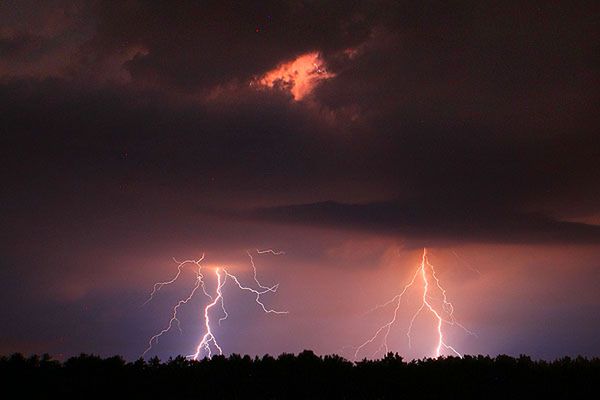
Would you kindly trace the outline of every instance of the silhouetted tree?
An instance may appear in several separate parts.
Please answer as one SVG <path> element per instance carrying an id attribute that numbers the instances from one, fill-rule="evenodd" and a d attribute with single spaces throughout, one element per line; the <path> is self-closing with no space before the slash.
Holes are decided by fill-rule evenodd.
<path id="1" fill-rule="evenodd" d="M 180 355 L 163 363 L 156 356 L 147 361 L 139 359 L 129 363 L 119 356 L 104 358 L 95 355 L 81 354 L 61 363 L 47 355 L 26 357 L 19 353 L 0 357 L 0 372 L 1 386 L 6 394 L 26 391 L 28 395 L 43 398 L 101 398 L 254 399 L 431 399 L 570 398 L 595 398 L 600 380 L 600 359 L 574 358 L 564 357 L 551 362 L 533 360 L 524 354 L 517 358 L 501 355 L 494 358 L 488 356 L 442 357 L 438 359 L 425 359 L 406 362 L 398 353 L 388 353 L 378 360 L 364 360 L 354 363 L 336 355 L 319 356 L 308 349 L 297 355 L 285 353 L 275 358 L 269 355 L 253 358 L 236 354 L 194 361 Z"/>

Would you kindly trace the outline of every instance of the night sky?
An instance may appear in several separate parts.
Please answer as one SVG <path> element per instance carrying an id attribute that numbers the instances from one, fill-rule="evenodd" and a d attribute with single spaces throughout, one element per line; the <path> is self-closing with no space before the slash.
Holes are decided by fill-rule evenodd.
<path id="1" fill-rule="evenodd" d="M 264 296 L 265 304 L 289 311 L 287 315 L 264 315 L 250 294 L 224 287 L 230 318 L 214 328 L 225 353 L 274 354 L 312 349 L 319 354 L 338 353 L 346 357 L 390 318 L 391 308 L 368 311 L 396 295 L 410 279 L 425 247 L 461 323 L 477 336 L 451 326 L 444 328 L 452 344 L 464 354 L 523 354 L 549 359 L 565 355 L 600 356 L 600 310 L 600 3 L 593 1 L 343 1 L 216 1 L 173 2 L 0 1 L 0 352 L 47 352 L 61 358 L 82 352 L 138 358 L 151 336 L 167 325 L 173 305 L 188 292 L 196 278 L 190 269 L 143 307 L 154 282 L 168 280 L 177 270 L 176 259 L 197 259 L 205 252 L 207 289 L 214 290 L 213 268 L 226 266 L 247 283 L 253 282 L 247 250 L 272 248 L 286 255 L 254 254 L 259 278 L 267 285 L 279 284 L 278 291 Z M 435 335 L 432 317 L 420 315 L 413 332 L 413 346 L 408 348 L 405 331 L 418 300 L 418 291 L 409 293 L 389 337 L 390 348 L 408 358 L 431 356 Z M 202 334 L 201 310 L 208 300 L 200 295 L 180 310 L 182 333 L 175 329 L 164 336 L 151 352 L 163 358 L 192 352 Z"/>

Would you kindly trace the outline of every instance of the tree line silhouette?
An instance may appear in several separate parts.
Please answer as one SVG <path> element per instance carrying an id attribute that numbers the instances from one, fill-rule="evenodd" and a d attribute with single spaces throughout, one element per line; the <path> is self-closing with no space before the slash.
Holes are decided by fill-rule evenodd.
<path id="1" fill-rule="evenodd" d="M 524 355 L 517 358 L 501 355 L 496 357 L 482 356 L 446 357 L 406 361 L 396 353 L 389 353 L 381 359 L 351 362 L 337 355 L 316 356 L 312 351 L 306 350 L 297 355 L 284 353 L 276 358 L 268 355 L 254 358 L 235 354 L 194 361 L 181 356 L 162 362 L 157 358 L 127 362 L 120 356 L 104 358 L 94 355 L 82 354 L 62 362 L 54 360 L 48 355 L 26 357 L 19 353 L 0 358 L 0 378 L 4 393 L 23 393 L 32 398 L 115 398 L 210 399 L 452 399 L 579 398 L 596 399 L 600 382 L 600 358 L 564 357 L 551 362 L 534 360 Z"/>

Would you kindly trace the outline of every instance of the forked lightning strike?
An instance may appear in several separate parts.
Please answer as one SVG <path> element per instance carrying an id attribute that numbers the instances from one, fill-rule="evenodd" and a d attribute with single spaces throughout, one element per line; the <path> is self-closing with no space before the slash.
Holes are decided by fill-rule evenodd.
<path id="1" fill-rule="evenodd" d="M 191 263 L 196 264 L 200 271 L 200 263 L 204 260 L 205 254 L 203 253 L 200 259 L 196 260 L 188 260 L 181 262 L 177 261 L 174 257 L 173 260 L 178 263 L 178 267 L 176 275 L 170 280 L 162 282 L 158 282 L 153 285 L 153 289 L 150 294 L 148 299 L 142 304 L 145 305 L 151 301 L 156 293 L 164 286 L 174 283 L 178 279 L 182 272 L 182 269 L 186 264 Z"/>
<path id="2" fill-rule="evenodd" d="M 204 308 L 204 319 L 206 332 L 198 345 L 194 354 L 186 356 L 195 360 L 199 358 L 202 351 L 204 349 L 208 358 L 212 357 L 212 351 L 210 347 L 211 341 L 213 345 L 218 351 L 222 355 L 222 348 L 221 348 L 212 332 L 210 324 L 209 310 L 219 302 L 220 302 L 223 310 L 225 311 L 222 292 L 221 290 L 226 281 L 226 277 L 222 281 L 219 267 L 215 271 L 217 278 L 217 286 L 216 290 L 217 296 Z M 222 319 L 226 319 L 227 315 L 226 310 L 225 315 Z M 220 318 L 219 322 L 221 322 Z"/>
<path id="3" fill-rule="evenodd" d="M 411 348 L 411 337 L 413 325 L 416 319 L 424 309 L 430 312 L 436 321 L 437 342 L 434 353 L 435 357 L 439 357 L 445 349 L 462 358 L 462 355 L 456 349 L 445 341 L 443 330 L 443 324 L 455 325 L 463 329 L 469 334 L 474 335 L 474 333 L 468 330 L 455 319 L 454 314 L 454 306 L 447 300 L 446 290 L 442 287 L 438 278 L 434 267 L 429 261 L 427 255 L 427 249 L 424 247 L 421 263 L 414 273 L 411 280 L 406 284 L 401 292 L 385 303 L 375 307 L 371 311 L 385 307 L 391 304 L 395 304 L 394 312 L 391 319 L 377 330 L 374 335 L 355 349 L 354 358 L 357 359 L 360 352 L 367 346 L 373 343 L 378 337 L 383 336 L 382 343 L 372 356 L 382 351 L 388 352 L 388 338 L 391 328 L 396 322 L 401 303 L 402 298 L 410 288 L 414 286 L 419 276 L 422 281 L 422 285 L 421 303 L 419 307 L 412 317 L 406 334 L 408 338 L 408 344 Z M 432 278 L 435 285 L 441 294 L 441 311 L 433 306 L 430 301 L 432 299 L 430 278 Z"/>
<path id="4" fill-rule="evenodd" d="M 164 286 L 172 284 L 178 280 L 185 266 L 191 264 L 195 265 L 196 283 L 187 297 L 178 301 L 173 308 L 172 316 L 166 327 L 149 339 L 148 346 L 141 356 L 145 356 L 158 342 L 160 337 L 171 330 L 174 325 L 181 331 L 178 315 L 179 308 L 190 301 L 199 289 L 211 300 L 204 308 L 203 312 L 204 328 L 205 332 L 197 346 L 195 352 L 186 357 L 196 360 L 203 357 L 212 357 L 214 350 L 222 355 L 223 351 L 214 334 L 211 325 L 210 312 L 213 307 L 219 304 L 223 315 L 218 320 L 219 325 L 229 317 L 224 303 L 223 288 L 228 278 L 232 280 L 240 290 L 251 292 L 255 297 L 255 301 L 266 314 L 287 314 L 287 311 L 281 311 L 269 308 L 263 303 L 261 296 L 269 292 L 275 293 L 280 285 L 265 286 L 258 279 L 256 266 L 251 252 L 247 251 L 253 272 L 253 277 L 258 289 L 243 285 L 237 277 L 221 267 L 214 270 L 216 277 L 216 287 L 214 296 L 207 292 L 203 278 L 201 263 L 204 259 L 204 254 L 197 260 L 174 261 L 178 263 L 177 272 L 174 277 L 167 281 L 155 283 L 149 297 L 143 305 L 151 301 L 159 290 Z M 263 250 L 256 249 L 257 254 L 283 255 L 283 252 L 269 249 Z"/>

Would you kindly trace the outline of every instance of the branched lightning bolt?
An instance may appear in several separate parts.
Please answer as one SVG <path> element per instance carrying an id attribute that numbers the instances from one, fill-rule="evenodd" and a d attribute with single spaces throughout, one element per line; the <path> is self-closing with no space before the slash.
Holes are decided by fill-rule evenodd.
<path id="1" fill-rule="evenodd" d="M 252 288 L 244 286 L 241 284 L 236 276 L 231 274 L 225 270 L 223 270 L 226 276 L 231 278 L 237 285 L 239 289 L 246 291 L 252 292 L 255 296 L 255 300 L 257 304 L 259 304 L 265 313 L 284 314 L 290 313 L 287 311 L 279 311 L 269 308 L 267 308 L 261 300 L 260 296 L 268 292 L 275 292 L 278 286 L 277 285 L 270 287 L 266 287 L 257 282 L 260 288 L 265 290 L 256 290 Z"/>
<path id="2" fill-rule="evenodd" d="M 180 262 L 175 259 L 173 259 L 178 265 L 177 273 L 170 281 L 160 282 L 155 284 L 149 298 L 144 304 L 146 304 L 153 299 L 154 294 L 164 286 L 174 283 L 178 279 L 182 272 L 184 266 L 191 263 L 197 266 L 196 275 L 196 283 L 188 296 L 184 299 L 179 300 L 175 306 L 173 307 L 172 316 L 168 323 L 167 327 L 163 329 L 149 339 L 148 346 L 142 355 L 143 358 L 152 348 L 154 344 L 157 344 L 160 337 L 164 334 L 170 331 L 175 323 L 181 333 L 181 329 L 180 322 L 177 316 L 178 311 L 181 306 L 189 302 L 194 296 L 197 290 L 201 288 L 204 294 L 213 300 L 211 296 L 207 293 L 204 283 L 201 271 L 202 267 L 200 263 L 204 260 L 204 253 L 201 258 L 197 260 L 187 260 Z"/>
<path id="3" fill-rule="evenodd" d="M 205 348 L 208 359 L 212 356 L 212 352 L 210 346 L 211 341 L 218 351 L 222 355 L 222 349 L 218 343 L 211 329 L 210 323 L 209 310 L 213 307 L 220 301 L 223 309 L 225 308 L 222 302 L 223 296 L 221 290 L 226 281 L 226 277 L 222 280 L 219 267 L 215 271 L 217 278 L 216 296 L 204 309 L 204 319 L 206 331 L 196 349 L 196 353 L 186 356 L 195 360 L 196 360 L 200 357 L 201 351 Z"/>
<path id="4" fill-rule="evenodd" d="M 278 284 L 271 287 L 263 286 L 259 281 L 257 277 L 257 271 L 252 254 L 248 251 L 247 251 L 253 271 L 253 277 L 255 282 L 259 288 L 267 291 L 276 292 L 278 288 Z M 285 254 L 282 252 L 276 252 L 272 250 L 261 250 L 256 249 L 258 254 L 265 254 L 269 253 L 275 255 L 280 255 Z M 242 290 L 250 290 L 252 289 L 242 287 L 235 277 L 235 281 Z M 260 296 L 260 294 L 257 295 Z"/>
<path id="5" fill-rule="evenodd" d="M 435 268 L 429 261 L 427 255 L 427 249 L 424 249 L 420 264 L 414 273 L 411 280 L 406 284 L 401 292 L 388 301 L 375 307 L 371 311 L 385 307 L 391 304 L 395 304 L 394 312 L 391 319 L 377 330 L 374 335 L 355 349 L 354 357 L 357 359 L 360 351 L 364 349 L 367 345 L 371 344 L 381 336 L 383 338 L 380 346 L 373 354 L 373 356 L 379 352 L 383 351 L 388 352 L 388 338 L 391 328 L 396 322 L 402 299 L 405 294 L 415 283 L 420 276 L 423 286 L 421 297 L 421 304 L 411 318 L 407 332 L 408 342 L 409 348 L 411 345 L 411 337 L 413 325 L 416 319 L 424 309 L 430 312 L 434 317 L 436 321 L 437 343 L 434 353 L 435 357 L 439 357 L 443 350 L 448 350 L 460 357 L 463 357 L 455 348 L 446 342 L 443 332 L 443 324 L 455 325 L 461 328 L 470 334 L 475 335 L 456 320 L 454 314 L 454 306 L 447 299 L 446 291 L 442 286 L 436 274 Z M 429 301 L 434 298 L 430 295 L 431 285 L 435 285 L 441 294 L 441 310 L 436 309 Z M 430 278 L 435 282 L 430 284 Z"/>
<path id="6" fill-rule="evenodd" d="M 252 292 L 255 296 L 255 301 L 266 314 L 287 314 L 287 311 L 279 311 L 265 306 L 261 299 L 262 295 L 269 292 L 276 292 L 280 285 L 265 286 L 258 280 L 256 267 L 252 254 L 247 251 L 253 272 L 253 277 L 258 289 L 242 285 L 237 277 L 223 268 L 216 268 L 215 273 L 217 282 L 214 296 L 208 293 L 204 283 L 201 263 L 204 259 L 204 253 L 199 260 L 188 260 L 181 262 L 174 260 L 178 265 L 177 272 L 173 278 L 167 281 L 154 284 L 151 294 L 145 304 L 152 300 L 155 294 L 164 286 L 174 283 L 180 276 L 184 266 L 191 263 L 197 266 L 195 286 L 186 298 L 181 300 L 174 306 L 171 318 L 166 328 L 150 338 L 148 345 L 142 356 L 146 355 L 158 341 L 161 336 L 170 331 L 175 324 L 181 332 L 180 322 L 177 316 L 180 307 L 190 301 L 199 289 L 210 299 L 210 303 L 205 306 L 203 312 L 204 328 L 205 332 L 196 348 L 196 352 L 186 357 L 196 360 L 203 356 L 211 358 L 214 349 L 221 355 L 223 351 L 216 338 L 211 327 L 210 312 L 213 307 L 219 304 L 223 315 L 218 319 L 218 324 L 227 319 L 229 315 L 225 307 L 224 298 L 222 290 L 228 278 L 234 281 L 240 290 Z M 256 249 L 257 254 L 283 255 L 283 252 L 269 249 L 263 250 Z"/>
<path id="7" fill-rule="evenodd" d="M 165 328 L 158 333 L 151 337 L 148 343 L 148 346 L 142 355 L 142 357 L 146 355 L 146 353 L 152 349 L 153 344 L 157 344 L 159 337 L 166 333 L 170 331 L 174 323 L 176 323 L 179 330 L 181 333 L 181 328 L 179 319 L 177 318 L 177 314 L 180 307 L 190 301 L 193 297 L 197 289 L 201 287 L 204 288 L 204 283 L 202 279 L 203 277 L 201 273 L 199 267 L 197 274 L 196 284 L 190 293 L 187 298 L 178 301 L 178 303 L 174 306 L 172 316 L 166 328 Z"/>
<path id="8" fill-rule="evenodd" d="M 178 279 L 182 272 L 183 267 L 187 264 L 191 263 L 196 264 L 200 269 L 200 263 L 204 260 L 205 254 L 203 253 L 200 259 L 196 260 L 187 260 L 180 262 L 173 258 L 173 259 L 178 265 L 177 272 L 175 276 L 171 279 L 167 281 L 162 282 L 158 282 L 153 285 L 153 289 L 150 294 L 148 299 L 142 304 L 145 305 L 151 301 L 156 293 L 160 290 L 163 286 L 172 284 Z"/>

